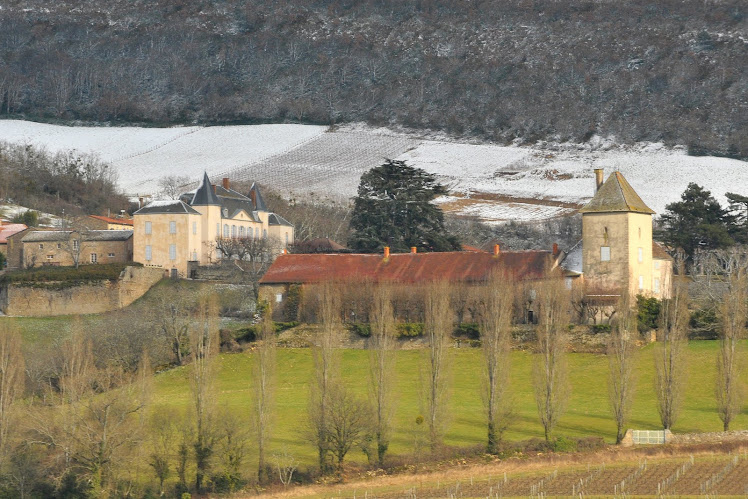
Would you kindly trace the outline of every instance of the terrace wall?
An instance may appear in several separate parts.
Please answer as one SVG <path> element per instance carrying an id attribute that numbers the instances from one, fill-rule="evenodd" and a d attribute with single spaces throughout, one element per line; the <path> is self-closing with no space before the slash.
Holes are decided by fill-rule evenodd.
<path id="1" fill-rule="evenodd" d="M 105 280 L 68 287 L 60 287 L 52 283 L 41 283 L 34 285 L 7 284 L 0 287 L 0 312 L 12 316 L 48 316 L 101 313 L 126 307 L 146 293 L 153 285 L 164 277 L 163 269 L 144 267 L 127 267 L 116 281 Z"/>

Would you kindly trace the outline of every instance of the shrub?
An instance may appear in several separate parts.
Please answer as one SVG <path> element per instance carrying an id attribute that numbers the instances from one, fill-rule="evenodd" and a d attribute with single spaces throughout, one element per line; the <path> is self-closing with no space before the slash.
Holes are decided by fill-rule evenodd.
<path id="1" fill-rule="evenodd" d="M 28 210 L 23 213 L 19 213 L 14 216 L 11 221 L 13 223 L 24 224 L 30 227 L 34 227 L 38 225 L 38 212 L 32 210 Z"/>
<path id="2" fill-rule="evenodd" d="M 367 337 L 371 336 L 371 328 L 370 324 L 366 323 L 352 323 L 348 325 L 349 331 L 357 334 L 362 337 Z"/>
<path id="3" fill-rule="evenodd" d="M 396 326 L 398 337 L 418 337 L 423 335 L 424 331 L 424 323 L 400 323 Z"/>
<path id="4" fill-rule="evenodd" d="M 706 309 L 702 308 L 694 311 L 690 318 L 689 323 L 691 330 L 690 338 L 695 339 L 717 339 L 718 337 L 719 319 L 716 312 L 713 308 Z"/>
<path id="5" fill-rule="evenodd" d="M 647 298 L 641 295 L 637 295 L 637 312 L 638 324 L 640 332 L 646 332 L 652 329 L 656 329 L 658 325 L 661 305 L 660 301 L 653 297 Z"/>
<path id="6" fill-rule="evenodd" d="M 463 323 L 458 325 L 458 326 L 454 332 L 454 335 L 458 337 L 466 337 L 472 340 L 476 340 L 480 338 L 480 334 L 479 327 L 477 323 Z"/>
<path id="7" fill-rule="evenodd" d="M 577 449 L 578 440 L 567 438 L 568 437 L 558 436 L 553 442 L 553 450 L 556 452 L 575 452 Z"/>
<path id="8" fill-rule="evenodd" d="M 611 331 L 611 325 L 609 324 L 597 324 L 590 326 L 590 329 L 593 334 L 608 333 Z"/>
<path id="9" fill-rule="evenodd" d="M 141 266 L 141 264 L 129 263 L 119 263 L 88 265 L 84 265 L 77 268 L 69 266 L 54 267 L 50 266 L 27 269 L 10 272 L 0 277 L 0 283 L 32 287 L 65 288 L 88 283 L 94 281 L 117 280 L 126 266 Z"/>

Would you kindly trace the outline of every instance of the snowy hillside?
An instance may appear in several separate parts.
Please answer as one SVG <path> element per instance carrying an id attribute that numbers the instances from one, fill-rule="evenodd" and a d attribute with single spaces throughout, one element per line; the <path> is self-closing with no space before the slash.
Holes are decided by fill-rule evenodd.
<path id="1" fill-rule="evenodd" d="M 67 127 L 19 121 L 0 121 L 0 140 L 41 145 L 52 151 L 69 149 L 98 154 L 116 168 L 122 188 L 129 194 L 156 192 L 158 178 L 167 175 L 186 175 L 195 178 L 204 170 L 214 177 L 229 176 L 235 179 L 260 181 L 289 194 L 310 192 L 329 197 L 353 197 L 361 173 L 381 163 L 384 158 L 394 157 L 437 174 L 450 187 L 451 195 L 439 201 L 445 209 L 495 222 L 510 220 L 536 220 L 571 213 L 593 194 L 593 168 L 605 168 L 606 176 L 619 169 L 649 206 L 661 213 L 667 203 L 677 200 L 690 181 L 707 187 L 724 204 L 726 191 L 748 194 L 748 163 L 722 158 L 688 156 L 682 148 L 667 148 L 659 144 L 643 144 L 633 147 L 595 138 L 587 144 L 539 144 L 534 147 L 512 147 L 458 143 L 358 126 L 345 127 L 335 132 L 325 132 L 325 127 L 297 125 L 274 125 L 164 128 L 110 127 Z"/>

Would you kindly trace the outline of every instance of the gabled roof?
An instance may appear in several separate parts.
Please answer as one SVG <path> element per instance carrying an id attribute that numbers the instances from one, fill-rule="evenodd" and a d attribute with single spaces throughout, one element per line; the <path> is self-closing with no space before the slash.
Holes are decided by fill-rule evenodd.
<path id="1" fill-rule="evenodd" d="M 190 203 L 193 206 L 221 205 L 214 191 L 206 172 L 204 172 L 204 176 L 193 197 Z"/>
<path id="2" fill-rule="evenodd" d="M 125 241 L 133 237 L 133 230 L 91 230 L 83 232 L 83 241 Z M 50 231 L 32 231 L 26 234 L 21 240 L 25 242 L 67 241 L 73 231 L 52 230 Z"/>
<path id="3" fill-rule="evenodd" d="M 254 205 L 254 209 L 258 211 L 268 211 L 268 209 L 261 194 L 258 186 L 254 182 L 250 189 L 248 196 L 252 201 Z"/>
<path id="4" fill-rule="evenodd" d="M 656 213 L 647 206 L 625 179 L 620 172 L 614 172 L 600 188 L 592 199 L 583 207 L 578 212 L 583 213 L 630 212 L 652 214 Z"/>
<path id="5" fill-rule="evenodd" d="M 7 244 L 7 238 L 28 228 L 25 224 L 8 224 L 6 225 L 0 225 L 0 244 Z"/>
<path id="6" fill-rule="evenodd" d="M 277 226 L 279 225 L 293 227 L 293 225 L 281 216 L 271 212 L 268 216 L 268 225 L 273 226 Z"/>
<path id="7" fill-rule="evenodd" d="M 334 280 L 367 279 L 376 282 L 425 283 L 443 279 L 452 282 L 484 282 L 494 270 L 510 272 L 517 279 L 535 279 L 544 277 L 553 266 L 554 258 L 550 251 L 502 252 L 497 258 L 489 253 L 469 252 L 419 253 L 391 254 L 387 260 L 380 254 L 287 254 L 278 256 L 259 283 L 265 284 L 316 283 Z"/>
<path id="8" fill-rule="evenodd" d="M 111 224 L 128 225 L 133 226 L 133 220 L 131 219 L 118 218 L 114 218 L 103 216 L 93 215 L 89 215 L 89 217 Z"/>
<path id="9" fill-rule="evenodd" d="M 582 239 L 569 250 L 561 264 L 564 269 L 571 273 L 581 275 L 583 272 L 583 248 Z"/>
<path id="10" fill-rule="evenodd" d="M 667 252 L 662 245 L 654 241 L 652 243 L 652 255 L 653 259 L 664 260 L 668 260 L 673 261 L 673 259 Z"/>
<path id="11" fill-rule="evenodd" d="M 152 214 L 162 214 L 166 213 L 171 214 L 198 214 L 200 213 L 181 200 L 160 200 L 158 201 L 153 201 L 136 211 L 133 215 Z"/>

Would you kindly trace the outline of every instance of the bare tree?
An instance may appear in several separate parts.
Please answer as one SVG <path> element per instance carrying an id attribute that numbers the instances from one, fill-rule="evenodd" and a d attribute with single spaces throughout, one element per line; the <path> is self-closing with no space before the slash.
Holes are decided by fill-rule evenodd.
<path id="1" fill-rule="evenodd" d="M 335 455 L 338 471 L 342 471 L 343 462 L 346 455 L 354 445 L 361 443 L 368 432 L 370 416 L 370 412 L 365 403 L 349 392 L 338 382 L 331 391 L 329 398 L 328 414 L 326 419 L 328 440 L 330 449 Z"/>
<path id="2" fill-rule="evenodd" d="M 222 473 L 228 484 L 229 490 L 232 492 L 242 485 L 241 469 L 249 450 L 249 426 L 241 417 L 227 409 L 223 410 L 217 423 L 217 445 L 219 460 L 223 469 Z"/>
<path id="3" fill-rule="evenodd" d="M 216 439 L 215 428 L 215 410 L 214 363 L 219 344 L 218 338 L 217 305 L 214 299 L 203 297 L 194 316 L 190 329 L 190 341 L 193 351 L 193 362 L 190 379 L 191 383 L 193 410 L 192 415 L 195 427 L 193 445 L 196 471 L 195 488 L 198 493 L 202 492 L 206 475 L 209 472 Z"/>
<path id="4" fill-rule="evenodd" d="M 85 217 L 72 217 L 69 221 L 65 221 L 67 234 L 66 238 L 60 242 L 60 248 L 69 255 L 76 269 L 82 262 L 81 260 L 87 251 L 91 247 L 90 236 L 90 228 Z"/>
<path id="5" fill-rule="evenodd" d="M 680 262 L 678 275 L 673 284 L 672 298 L 663 301 L 661 312 L 660 337 L 654 353 L 655 369 L 655 388 L 658 404 L 658 412 L 664 429 L 670 430 L 677 418 L 682 400 L 686 370 L 686 360 L 685 351 L 687 340 L 687 331 L 689 318 L 688 307 L 688 291 L 685 279 L 684 265 Z"/>
<path id="6" fill-rule="evenodd" d="M 293 455 L 289 453 L 288 449 L 284 447 L 281 451 L 273 454 L 273 458 L 279 478 L 284 487 L 287 487 L 291 482 L 298 466 L 298 462 Z"/>
<path id="7" fill-rule="evenodd" d="M 381 284 L 375 287 L 370 315 L 371 336 L 370 341 L 370 349 L 371 397 L 375 415 L 374 428 L 374 435 L 376 442 L 377 464 L 382 467 L 389 444 L 393 407 L 392 392 L 395 368 L 395 360 L 394 351 L 396 334 L 395 327 L 395 320 L 392 305 L 392 287 L 386 284 Z"/>
<path id="8" fill-rule="evenodd" d="M 511 329 L 515 296 L 515 284 L 511 277 L 493 273 L 486 284 L 479 290 L 478 309 L 482 350 L 485 368 L 485 387 L 483 392 L 487 421 L 487 452 L 494 454 L 498 452 L 501 436 L 509 421 L 510 409 L 507 402 L 506 390 L 510 367 L 509 356 L 511 340 Z"/>
<path id="9" fill-rule="evenodd" d="M 550 279 L 537 285 L 535 302 L 538 308 L 537 345 L 536 359 L 533 368 L 533 383 L 536 402 L 541 423 L 544 429 L 545 439 L 548 441 L 564 410 L 568 397 L 569 389 L 566 359 L 566 345 L 567 341 L 565 329 L 569 321 L 570 300 L 562 279 L 551 277 Z"/>
<path id="10" fill-rule="evenodd" d="M 276 353 L 276 336 L 272 316 L 272 310 L 270 304 L 266 303 L 264 307 L 258 345 L 255 351 L 253 385 L 254 411 L 254 421 L 257 432 L 258 470 L 258 480 L 260 484 L 266 484 L 269 478 L 266 462 L 266 452 L 272 428 L 273 414 L 273 403 L 275 383 Z"/>
<path id="11" fill-rule="evenodd" d="M 158 332 L 169 344 L 176 365 L 182 365 L 185 359 L 185 355 L 189 353 L 190 326 L 192 319 L 192 314 L 198 299 L 195 293 L 187 286 L 181 283 L 174 286 L 162 287 L 156 290 L 152 297 L 152 307 L 149 311 L 153 325 Z"/>
<path id="12" fill-rule="evenodd" d="M 24 360 L 21 348 L 22 341 L 19 331 L 11 321 L 1 321 L 0 326 L 0 464 L 2 464 L 7 451 L 12 419 L 12 406 L 16 399 L 21 396 L 24 388 Z"/>
<path id="13" fill-rule="evenodd" d="M 739 267 L 726 278 L 728 286 L 723 296 L 722 302 L 720 306 L 722 329 L 720 340 L 720 347 L 717 359 L 716 397 L 718 414 L 723 423 L 724 431 L 728 431 L 731 422 L 735 415 L 740 412 L 744 399 L 744 385 L 742 381 L 743 355 L 741 343 L 745 336 L 746 324 L 748 317 L 748 269 L 744 267 Z"/>
<path id="14" fill-rule="evenodd" d="M 449 350 L 453 324 L 452 320 L 453 314 L 450 305 L 451 292 L 449 283 L 445 281 L 438 281 L 429 285 L 426 291 L 424 306 L 425 310 L 425 335 L 429 343 L 429 347 L 427 351 L 425 398 L 429 444 L 434 452 L 442 442 L 443 436 L 447 423 L 447 412 L 449 392 L 448 379 L 450 359 Z"/>
<path id="15" fill-rule="evenodd" d="M 612 412 L 617 425 L 616 444 L 621 443 L 625 433 L 625 424 L 627 423 L 631 408 L 635 386 L 634 373 L 636 362 L 637 315 L 629 294 L 625 293 L 621 298 L 617 307 L 618 313 L 617 321 L 612 328 L 607 350 L 609 369 L 609 400 Z"/>
<path id="16" fill-rule="evenodd" d="M 160 178 L 158 184 L 161 196 L 167 199 L 178 199 L 179 195 L 182 193 L 184 188 L 192 182 L 191 178 L 187 176 L 167 175 Z"/>
<path id="17" fill-rule="evenodd" d="M 314 379 L 311 385 L 311 394 L 309 408 L 310 435 L 317 448 L 319 468 L 323 473 L 329 471 L 328 457 L 331 450 L 328 421 L 331 403 L 330 399 L 338 380 L 338 366 L 336 348 L 340 333 L 341 325 L 340 312 L 341 308 L 339 290 L 335 283 L 327 282 L 320 285 L 320 294 L 319 315 L 322 327 L 319 337 L 319 343 L 312 348 L 314 372 Z"/>

